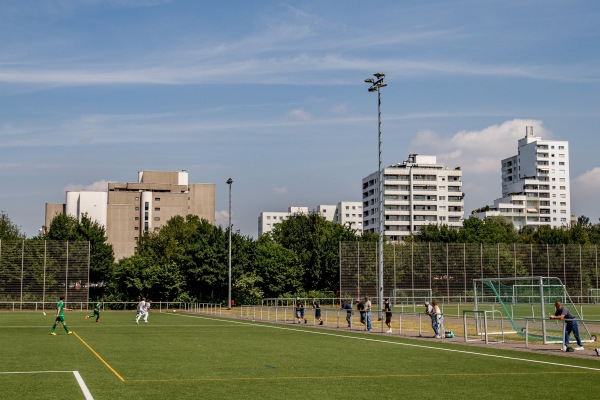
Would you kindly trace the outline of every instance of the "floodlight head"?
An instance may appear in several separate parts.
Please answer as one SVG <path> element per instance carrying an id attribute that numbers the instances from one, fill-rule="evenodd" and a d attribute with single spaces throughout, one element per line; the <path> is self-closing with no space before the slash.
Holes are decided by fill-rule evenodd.
<path id="1" fill-rule="evenodd" d="M 385 77 L 385 74 L 381 72 L 376 73 L 372 74 L 377 78 Z"/>
<path id="2" fill-rule="evenodd" d="M 229 185 L 231 185 L 233 182 L 232 178 L 230 178 L 225 182 Z"/>
<path id="3" fill-rule="evenodd" d="M 377 86 L 381 87 L 386 87 L 387 85 L 387 83 L 382 83 Z"/>
<path id="4" fill-rule="evenodd" d="M 378 88 L 374 86 L 372 87 L 371 87 L 367 90 L 370 92 L 374 92 L 378 90 Z"/>
<path id="5" fill-rule="evenodd" d="M 363 81 L 366 83 L 374 83 L 374 82 L 373 78 L 368 78 Z"/>

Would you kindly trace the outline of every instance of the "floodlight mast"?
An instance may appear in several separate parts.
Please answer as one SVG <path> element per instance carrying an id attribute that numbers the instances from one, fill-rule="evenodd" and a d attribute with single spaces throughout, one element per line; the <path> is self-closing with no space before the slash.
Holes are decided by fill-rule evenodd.
<path id="1" fill-rule="evenodd" d="M 229 242 L 228 253 L 228 300 L 227 309 L 230 310 L 232 306 L 232 235 L 231 212 L 231 189 L 233 181 L 230 177 L 226 182 L 229 186 L 229 203 L 228 218 L 229 216 L 228 225 Z"/>
<path id="2" fill-rule="evenodd" d="M 382 72 L 377 72 L 372 75 L 377 79 L 368 78 L 363 81 L 372 85 L 368 89 L 369 92 L 377 92 L 378 96 L 378 178 L 379 188 L 378 192 L 379 200 L 379 223 L 378 234 L 378 281 L 379 285 L 378 290 L 378 300 L 379 304 L 378 319 L 382 320 L 383 294 L 383 267 L 384 263 L 383 256 L 383 241 L 385 233 L 384 228 L 384 203 L 383 192 L 382 157 L 381 123 L 381 100 L 380 89 L 388 85 L 384 82 L 385 74 Z"/>

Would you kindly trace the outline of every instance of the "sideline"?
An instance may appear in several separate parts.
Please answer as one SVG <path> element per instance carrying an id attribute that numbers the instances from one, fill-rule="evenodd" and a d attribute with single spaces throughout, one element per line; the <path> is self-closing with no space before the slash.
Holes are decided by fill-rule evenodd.
<path id="1" fill-rule="evenodd" d="M 491 354 L 481 353 L 473 351 L 462 350 L 416 344 L 385 340 L 383 339 L 345 335 L 334 333 L 301 329 L 282 326 L 267 325 L 264 323 L 256 323 L 232 320 L 225 318 L 222 319 L 197 315 L 181 314 L 165 314 L 172 316 L 194 318 L 225 322 L 236 324 L 256 326 L 267 328 L 282 330 L 286 330 L 298 332 L 335 337 L 396 345 L 439 351 L 443 351 L 464 354 L 518 361 L 570 368 L 580 369 L 598 372 L 600 372 L 600 367 L 596 368 L 576 365 L 545 361 Z"/>

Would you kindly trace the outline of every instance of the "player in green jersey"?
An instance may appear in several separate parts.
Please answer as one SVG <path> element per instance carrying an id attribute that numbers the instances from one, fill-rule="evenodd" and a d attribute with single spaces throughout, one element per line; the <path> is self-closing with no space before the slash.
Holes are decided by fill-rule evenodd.
<path id="1" fill-rule="evenodd" d="M 63 327 L 67 333 L 67 334 L 71 335 L 73 332 L 69 330 L 65 322 L 64 315 L 64 311 L 67 310 L 72 310 L 70 309 L 65 307 L 65 305 L 63 301 L 64 300 L 64 296 L 60 296 L 60 299 L 56 307 L 57 311 L 56 312 L 56 317 L 53 327 L 52 325 L 51 335 L 56 337 L 55 328 L 60 321 L 63 325 Z"/>
<path id="2" fill-rule="evenodd" d="M 85 319 L 96 317 L 96 321 L 97 323 L 99 322 L 100 314 L 100 309 L 102 306 L 102 302 L 98 302 L 93 310 L 93 314 L 91 315 L 86 315 Z"/>

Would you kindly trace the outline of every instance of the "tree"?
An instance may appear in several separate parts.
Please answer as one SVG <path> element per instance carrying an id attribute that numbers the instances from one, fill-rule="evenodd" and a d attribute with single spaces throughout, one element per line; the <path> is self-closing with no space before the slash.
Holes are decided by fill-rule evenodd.
<path id="1" fill-rule="evenodd" d="M 273 240 L 285 248 L 293 251 L 298 257 L 303 270 L 302 287 L 306 290 L 316 290 L 327 291 L 336 290 L 339 285 L 339 241 L 347 242 L 360 240 L 352 230 L 339 224 L 327 221 L 319 214 L 311 211 L 308 215 L 299 213 L 291 216 L 286 220 L 275 226 L 272 235 Z"/>
<path id="2" fill-rule="evenodd" d="M 0 240 L 18 240 L 25 239 L 26 235 L 20 232 L 20 228 L 16 224 L 12 223 L 12 222 L 8 216 L 4 211 L 0 211 Z"/>

